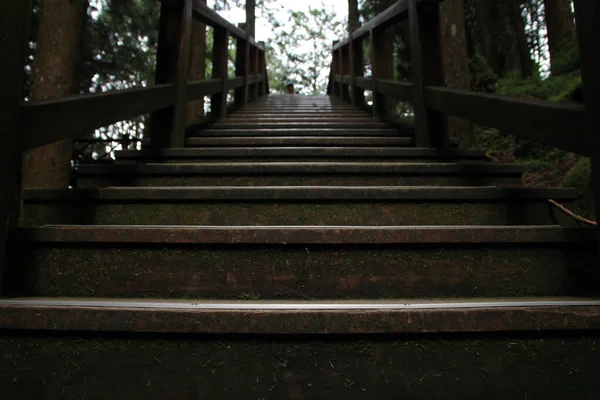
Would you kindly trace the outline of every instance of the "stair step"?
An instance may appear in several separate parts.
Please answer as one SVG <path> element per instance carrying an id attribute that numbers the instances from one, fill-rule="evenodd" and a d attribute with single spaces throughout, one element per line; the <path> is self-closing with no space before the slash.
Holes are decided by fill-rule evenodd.
<path id="1" fill-rule="evenodd" d="M 508 225 L 527 225 L 570 224 L 575 223 L 547 202 L 551 198 L 570 208 L 577 198 L 576 191 L 568 189 L 515 189 L 484 187 L 477 188 L 445 187 L 234 187 L 158 187 L 136 188 L 118 187 L 98 189 L 52 190 L 25 190 L 22 197 L 23 201 L 21 223 L 28 226 L 52 224 L 213 225 L 235 225 L 242 221 L 248 225 Z"/>
<path id="2" fill-rule="evenodd" d="M 504 307 L 430 309 L 414 308 L 394 310 L 314 311 L 207 310 L 190 304 L 169 308 L 170 303 L 158 303 L 149 308 L 118 307 L 118 302 L 100 308 L 77 300 L 71 306 L 56 306 L 52 299 L 25 305 L 8 301 L 1 306 L 3 333 L 0 337 L 0 351 L 8 362 L 0 363 L 0 384 L 6 399 L 34 399 L 91 398 L 138 399 L 312 399 L 368 399 L 397 398 L 399 392 L 412 399 L 497 398 L 593 399 L 597 396 L 600 367 L 596 350 L 599 309 L 598 304 L 559 300 L 550 307 L 524 303 L 520 306 L 507 302 Z M 257 332 L 288 332 L 295 328 L 321 333 L 312 335 L 246 335 Z M 367 335 L 388 328 L 416 334 Z M 201 335 L 186 333 L 211 331 L 226 335 Z M 31 329 L 45 327 L 32 335 Z"/>
<path id="3" fill-rule="evenodd" d="M 242 136 L 263 137 L 273 136 L 277 137 L 288 136 L 296 137 L 300 136 L 339 137 L 369 137 L 378 136 L 395 137 L 393 138 L 412 136 L 410 129 L 403 132 L 395 129 L 352 129 L 330 128 L 321 128 L 317 129 L 307 128 L 284 128 L 280 129 L 274 128 L 263 128 L 249 129 L 229 129 L 225 130 L 213 129 L 205 129 L 195 132 L 192 136 L 205 137 L 238 137 Z"/>
<path id="4" fill-rule="evenodd" d="M 101 165 L 83 165 L 78 168 L 79 187 L 117 186 L 228 186 L 232 185 L 253 186 L 310 186 L 315 185 L 354 186 L 507 186 L 519 184 L 523 170 L 521 166 L 484 164 L 375 162 L 257 162 L 251 163 L 233 162 L 188 164 L 184 163 Z"/>
<path id="5" fill-rule="evenodd" d="M 211 137 L 207 138 L 199 136 L 187 139 L 188 141 L 193 140 L 194 145 L 199 146 L 299 146 L 309 147 L 328 146 L 336 147 L 355 146 L 375 147 L 405 145 L 409 143 L 408 138 L 383 136 L 367 137 L 343 137 L 303 136 L 263 137 Z"/>
<path id="6" fill-rule="evenodd" d="M 148 149 L 117 151 L 115 154 L 118 161 L 131 161 L 144 162 L 155 161 L 176 163 L 189 162 L 215 161 L 223 158 L 207 156 L 205 149 L 193 148 L 179 148 L 155 150 Z M 479 162 L 490 163 L 484 152 L 476 150 L 452 149 L 439 153 L 434 149 L 426 148 L 403 147 L 395 149 L 395 160 L 406 162 L 427 162 L 431 163 L 444 162 Z M 232 141 L 251 144 L 254 140 L 267 141 L 273 139 L 274 143 L 280 140 L 282 144 L 287 142 L 288 137 L 238 138 L 233 137 L 231 141 L 227 138 L 204 138 L 203 146 L 212 143 L 226 143 L 230 146 Z M 321 162 L 328 161 L 338 161 L 347 160 L 347 157 L 334 157 L 329 155 L 325 157 L 303 157 L 304 160 Z M 273 161 L 278 162 L 291 161 L 289 157 L 263 157 L 260 161 Z M 252 157 L 238 157 L 228 156 L 239 161 L 252 161 Z M 356 140 L 358 144 L 363 138 L 342 138 L 345 143 Z M 372 161 L 375 159 L 362 158 L 358 157 L 358 161 Z M 297 137 L 289 137 L 293 142 Z M 397 138 L 384 138 L 393 141 Z M 302 141 L 302 136 L 297 138 Z M 321 138 L 326 141 L 330 139 Z"/>
<path id="7" fill-rule="evenodd" d="M 15 228 L 11 233 L 5 280 L 5 296 L 81 296 L 104 297 L 312 299 L 355 299 L 547 296 L 568 295 L 572 296 L 597 295 L 600 289 L 595 230 L 552 226 L 430 226 L 420 227 L 326 226 L 280 226 L 262 227 L 240 226 L 65 226 Z"/>
<path id="8" fill-rule="evenodd" d="M 313 129 L 317 130 L 322 129 L 366 129 L 385 129 L 391 127 L 387 124 L 371 120 L 366 122 L 362 121 L 346 121 L 344 122 L 318 121 L 306 122 L 266 122 L 262 121 L 252 122 L 247 121 L 241 122 L 234 122 L 228 121 L 211 124 L 210 129 L 222 130 L 225 129 L 242 130 L 249 129 Z"/>
<path id="9" fill-rule="evenodd" d="M 332 112 L 324 113 L 326 112 L 316 113 L 308 111 L 289 113 L 291 112 L 283 111 L 279 112 L 275 111 L 263 110 L 265 111 L 258 111 L 255 113 L 232 113 L 227 116 L 227 121 L 243 121 L 257 119 L 290 119 L 299 120 L 306 119 L 312 121 L 320 121 L 324 119 L 341 119 L 346 120 L 350 119 L 355 120 L 373 119 L 371 115 L 367 113 L 356 112 L 354 113 Z"/>

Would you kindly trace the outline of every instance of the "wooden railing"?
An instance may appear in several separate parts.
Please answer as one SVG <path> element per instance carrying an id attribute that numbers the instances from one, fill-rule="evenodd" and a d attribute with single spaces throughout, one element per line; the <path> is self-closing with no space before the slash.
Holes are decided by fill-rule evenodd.
<path id="1" fill-rule="evenodd" d="M 0 68 L 0 280 L 2 275 L 8 227 L 19 219 L 19 181 L 21 157 L 24 151 L 66 139 L 73 139 L 98 128 L 151 112 L 150 133 L 151 145 L 156 148 L 183 147 L 185 141 L 186 121 L 186 102 L 211 95 L 211 117 L 216 119 L 224 117 L 227 111 L 227 93 L 235 89 L 235 105 L 242 106 L 268 93 L 265 50 L 264 43 L 257 43 L 243 30 L 229 23 L 199 0 L 162 0 L 155 85 L 147 87 L 93 94 L 70 96 L 44 101 L 22 101 L 25 65 L 33 0 L 1 0 L 0 5 L 0 52 L 2 59 Z M 192 23 L 195 18 L 214 29 L 214 42 L 212 56 L 212 80 L 189 81 Z M 236 62 L 236 77 L 228 79 L 229 37 L 237 39 Z"/>
<path id="2" fill-rule="evenodd" d="M 592 158 L 592 171 L 597 215 L 600 216 L 600 137 L 594 122 L 594 116 L 600 116 L 600 54 L 597 50 L 597 44 L 600 40 L 600 7 L 596 1 L 586 0 L 575 0 L 577 27 L 582 65 L 585 105 L 570 104 L 512 98 L 470 91 L 445 88 L 441 46 L 439 4 L 442 0 L 399 0 L 384 12 L 366 23 L 343 41 L 334 43 L 329 88 L 329 92 L 355 105 L 364 107 L 364 90 L 373 92 L 372 116 L 384 120 L 390 118 L 385 99 L 390 96 L 398 100 L 412 103 L 415 115 L 415 140 L 418 147 L 434 147 L 442 151 L 448 147 L 449 141 L 445 120 L 446 116 L 460 117 L 477 124 L 499 129 L 544 144 L 559 148 Z M 389 27 L 408 19 L 411 52 L 412 82 L 393 81 L 392 55 L 386 53 L 386 41 L 391 39 L 385 32 Z M 363 56 L 363 40 L 370 40 L 372 77 L 364 78 Z"/>

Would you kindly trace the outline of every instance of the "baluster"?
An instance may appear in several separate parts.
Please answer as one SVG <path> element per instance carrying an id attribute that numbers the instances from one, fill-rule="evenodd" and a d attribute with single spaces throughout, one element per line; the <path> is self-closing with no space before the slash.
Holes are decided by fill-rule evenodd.
<path id="1" fill-rule="evenodd" d="M 364 77 L 364 54 L 363 49 L 362 38 L 352 43 L 351 52 L 352 89 L 352 104 L 357 107 L 364 108 L 365 104 L 364 93 L 364 89 L 356 86 L 357 77 Z"/>
<path id="2" fill-rule="evenodd" d="M 446 126 L 446 119 L 442 113 L 425 107 L 425 86 L 444 86 L 442 51 L 440 37 L 439 5 L 430 3 L 417 4 L 417 0 L 409 0 L 409 17 L 412 73 L 414 89 L 414 103 L 416 146 L 421 147 L 434 147 L 440 150 L 448 149 L 449 143 Z"/>
<path id="3" fill-rule="evenodd" d="M 342 99 L 347 102 L 351 102 L 350 95 L 350 83 L 343 82 L 344 78 L 350 76 L 350 48 L 349 44 L 344 46 L 340 50 L 340 61 L 342 81 Z"/>
<path id="4" fill-rule="evenodd" d="M 268 93 L 266 81 L 267 80 L 266 71 L 266 46 L 264 41 L 260 41 L 259 44 L 263 48 L 259 52 L 258 60 L 259 62 L 257 74 L 261 75 L 262 83 L 258 84 L 259 88 L 259 96 L 262 96 Z"/>
<path id="5" fill-rule="evenodd" d="M 247 39 L 238 39 L 236 49 L 236 77 L 244 77 L 244 86 L 240 87 L 235 90 L 235 107 L 241 107 L 247 105 L 248 101 L 248 67 L 249 47 L 249 43 Z M 241 28 L 245 28 L 245 24 L 241 23 L 237 25 Z"/>

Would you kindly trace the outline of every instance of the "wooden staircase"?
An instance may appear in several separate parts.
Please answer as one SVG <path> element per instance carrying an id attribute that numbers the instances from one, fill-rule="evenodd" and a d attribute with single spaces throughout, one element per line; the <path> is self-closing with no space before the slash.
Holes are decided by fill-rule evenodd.
<path id="1" fill-rule="evenodd" d="M 600 359 L 596 350 L 600 325 L 599 276 L 594 230 L 578 227 L 548 204 L 548 198 L 569 206 L 577 198 L 574 190 L 519 188 L 521 167 L 492 165 L 482 152 L 453 148 L 441 155 L 432 148 L 416 148 L 411 130 L 374 121 L 364 112 L 330 97 L 270 96 L 237 111 L 227 119 L 188 135 L 186 148 L 119 152 L 116 164 L 81 166 L 77 190 L 25 190 L 21 226 L 12 231 L 0 310 L 0 386 L 6 399 L 302 399 L 595 398 L 599 390 Z"/>

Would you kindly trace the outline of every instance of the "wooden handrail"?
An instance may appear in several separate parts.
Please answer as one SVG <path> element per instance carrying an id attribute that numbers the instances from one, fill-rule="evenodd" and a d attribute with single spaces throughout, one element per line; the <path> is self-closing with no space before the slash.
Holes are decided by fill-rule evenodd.
<path id="1" fill-rule="evenodd" d="M 415 107 L 416 135 L 419 146 L 446 147 L 448 139 L 440 116 L 448 115 L 462 118 L 483 126 L 500 129 L 524 138 L 586 156 L 592 156 L 585 124 L 586 113 L 583 105 L 514 98 L 471 91 L 448 89 L 440 86 L 441 50 L 439 43 L 439 28 L 431 25 L 440 23 L 437 8 L 438 0 L 400 0 L 381 14 L 365 24 L 344 41 L 334 44 L 332 50 L 337 63 L 345 62 L 343 49 L 348 49 L 351 41 L 354 49 L 362 49 L 360 42 L 370 31 L 373 77 L 369 79 L 351 74 L 331 74 L 330 88 L 339 87 L 373 91 L 374 104 L 373 110 L 377 117 L 385 120 L 385 108 L 380 105 L 388 97 L 413 103 Z M 406 17 L 410 19 L 411 44 L 413 57 L 413 69 L 419 71 L 413 75 L 413 82 L 403 82 L 379 78 L 382 47 L 386 28 Z M 344 98 L 343 93 L 348 89 L 342 89 L 339 93 L 331 88 L 330 92 Z"/>

